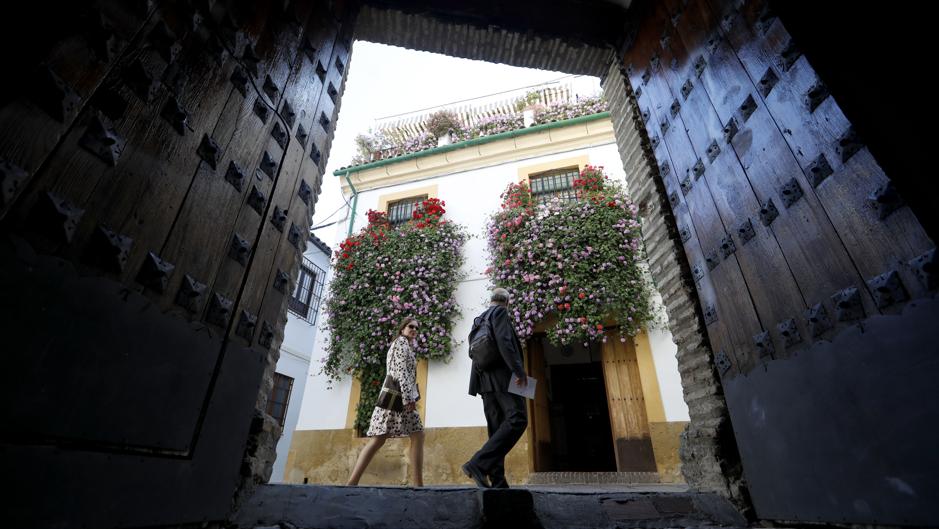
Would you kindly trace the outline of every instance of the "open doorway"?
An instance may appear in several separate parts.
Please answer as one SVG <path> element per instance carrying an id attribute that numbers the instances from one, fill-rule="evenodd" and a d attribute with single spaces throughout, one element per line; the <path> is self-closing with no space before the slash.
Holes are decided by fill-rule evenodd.
<path id="1" fill-rule="evenodd" d="M 536 393 L 536 398 L 531 405 L 531 421 L 534 438 L 534 472 L 616 472 L 616 464 L 607 395 L 604 379 L 600 345 L 595 343 L 585 347 L 581 344 L 559 347 L 552 345 L 543 334 L 537 334 L 529 340 L 529 355 L 530 369 L 544 390 Z"/>
<path id="2" fill-rule="evenodd" d="M 575 344 L 560 347 L 551 344 L 544 333 L 536 333 L 528 342 L 527 353 L 530 372 L 543 388 L 529 404 L 531 444 L 532 448 L 531 465 L 533 472 L 657 472 L 646 405 L 635 348 L 629 343 L 614 339 L 615 330 L 605 343 Z"/>

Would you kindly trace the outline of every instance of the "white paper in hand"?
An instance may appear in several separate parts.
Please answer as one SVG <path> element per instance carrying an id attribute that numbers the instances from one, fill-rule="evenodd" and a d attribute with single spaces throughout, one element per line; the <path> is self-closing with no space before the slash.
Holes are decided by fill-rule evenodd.
<path id="1" fill-rule="evenodd" d="M 528 399 L 534 399 L 535 391 L 537 380 L 531 377 L 527 377 L 527 387 L 520 387 L 515 383 L 520 379 L 513 374 L 512 378 L 509 383 L 508 392 L 522 396 Z"/>

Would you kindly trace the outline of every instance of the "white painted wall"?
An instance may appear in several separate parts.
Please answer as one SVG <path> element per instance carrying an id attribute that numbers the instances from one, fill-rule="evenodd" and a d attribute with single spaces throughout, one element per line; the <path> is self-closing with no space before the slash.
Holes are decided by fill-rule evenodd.
<path id="1" fill-rule="evenodd" d="M 456 298 L 462 309 L 462 316 L 455 321 L 453 335 L 456 342 L 450 362 L 434 362 L 429 365 L 427 387 L 421 389 L 426 399 L 425 427 L 484 426 L 485 422 L 480 399 L 467 394 L 471 364 L 467 354 L 466 338 L 474 317 L 488 305 L 488 280 L 483 274 L 487 264 L 487 247 L 485 227 L 488 216 L 499 208 L 501 193 L 509 183 L 518 181 L 518 168 L 587 154 L 590 165 L 603 166 L 610 178 L 623 182 L 625 177 L 616 144 L 611 143 L 535 157 L 362 192 L 358 196 L 353 233 L 367 224 L 366 211 L 377 208 L 380 196 L 434 184 L 438 185 L 438 197 L 446 202 L 447 218 L 466 227 L 470 237 L 465 246 L 464 280 L 458 286 Z M 325 355 L 324 340 L 325 332 L 321 332 L 317 341 L 298 429 L 333 429 L 344 428 L 351 384 L 347 379 L 332 389 L 326 389 L 325 378 L 313 373 L 319 369 L 318 359 Z M 688 414 L 683 398 L 675 355 L 678 350 L 667 331 L 651 331 L 650 336 L 653 356 L 668 420 L 687 420 Z M 336 226 L 335 239 L 328 242 L 335 247 L 348 235 L 348 219 Z"/>
<path id="2" fill-rule="evenodd" d="M 288 311 L 288 317 L 280 350 L 280 357 L 275 368 L 276 372 L 295 379 L 288 403 L 282 435 L 276 447 L 276 457 L 270 482 L 283 482 L 286 460 L 293 433 L 297 428 L 310 369 L 311 360 L 316 343 L 318 325 L 321 320 L 317 317 L 315 324 L 304 320 Z M 309 241 L 304 256 L 328 274 L 330 267 L 330 255 Z"/>
<path id="3" fill-rule="evenodd" d="M 677 360 L 677 346 L 673 341 L 671 333 L 666 329 L 660 329 L 652 328 L 647 331 L 655 369 L 659 384 L 665 415 L 666 422 L 681 421 L 689 421 L 690 417 L 687 405 L 684 400 Z"/>

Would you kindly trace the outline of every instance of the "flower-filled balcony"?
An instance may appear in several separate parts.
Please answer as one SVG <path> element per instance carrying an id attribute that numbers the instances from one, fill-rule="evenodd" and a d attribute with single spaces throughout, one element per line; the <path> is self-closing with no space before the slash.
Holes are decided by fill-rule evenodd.
<path id="1" fill-rule="evenodd" d="M 524 341 L 538 329 L 546 331 L 549 340 L 557 345 L 606 341 L 610 335 L 607 328 L 614 325 L 622 342 L 638 333 L 653 319 L 653 288 L 643 269 L 643 250 L 637 206 L 630 201 L 621 185 L 609 180 L 602 168 L 587 165 L 573 183 L 575 200 L 552 199 L 537 205 L 527 183 L 511 184 L 502 195 L 502 208 L 490 218 L 488 233 L 491 266 L 486 270 L 492 282 L 509 290 L 512 295 L 510 311 L 520 338 Z"/>

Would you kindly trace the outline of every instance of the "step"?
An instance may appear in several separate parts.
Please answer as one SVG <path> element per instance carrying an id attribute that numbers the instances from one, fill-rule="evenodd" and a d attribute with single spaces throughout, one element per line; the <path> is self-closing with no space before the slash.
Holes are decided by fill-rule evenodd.
<path id="1" fill-rule="evenodd" d="M 657 472 L 536 472 L 529 474 L 529 485 L 562 484 L 636 484 L 659 483 L 661 478 Z"/>
<path id="2" fill-rule="evenodd" d="M 362 529 L 366 528 L 399 529 L 592 529 L 597 528 L 746 527 L 746 522 L 728 501 L 714 494 L 681 491 L 680 487 L 664 485 L 646 485 L 634 488 L 606 486 L 588 487 L 531 486 L 502 490 L 485 490 L 461 487 L 427 487 L 418 489 L 401 487 L 351 487 L 279 484 L 261 486 L 235 515 L 232 527 L 239 529 L 273 528 L 286 529 Z"/>

